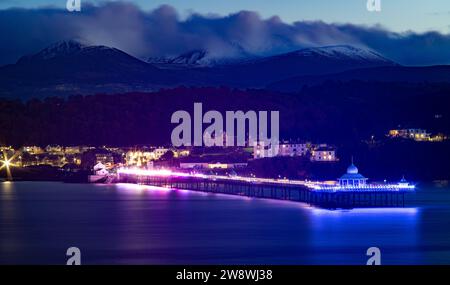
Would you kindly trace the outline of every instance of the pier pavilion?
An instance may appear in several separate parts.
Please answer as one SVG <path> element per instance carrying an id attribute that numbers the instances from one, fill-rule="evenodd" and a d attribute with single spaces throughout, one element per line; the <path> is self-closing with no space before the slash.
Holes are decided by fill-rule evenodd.
<path id="1" fill-rule="evenodd" d="M 367 182 L 367 178 L 366 178 L 358 172 L 358 168 L 352 162 L 350 166 L 347 168 L 347 172 L 338 179 L 339 185 L 342 187 L 359 187 L 366 186 Z"/>

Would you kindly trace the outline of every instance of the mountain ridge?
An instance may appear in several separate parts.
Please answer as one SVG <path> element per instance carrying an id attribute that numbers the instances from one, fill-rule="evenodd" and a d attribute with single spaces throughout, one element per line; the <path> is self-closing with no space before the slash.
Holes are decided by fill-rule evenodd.
<path id="1" fill-rule="evenodd" d="M 162 59 L 157 63 L 148 63 L 116 48 L 104 46 L 94 46 L 76 41 L 71 40 L 56 43 L 34 54 L 23 56 L 16 63 L 0 67 L 0 97 L 21 98 L 56 96 L 65 96 L 73 94 L 140 92 L 154 91 L 163 88 L 172 88 L 180 86 L 195 87 L 208 87 L 227 86 L 233 88 L 279 88 L 283 84 L 290 85 L 289 80 L 300 83 L 305 81 L 320 82 L 327 79 L 345 80 L 353 78 L 361 78 L 364 73 L 358 74 L 359 70 L 375 70 L 384 67 L 394 70 L 392 80 L 407 78 L 407 69 L 402 69 L 400 65 L 371 50 L 347 45 L 340 45 L 306 48 L 286 53 L 264 57 L 249 57 L 226 63 L 218 61 L 204 64 L 203 60 L 209 57 L 207 50 L 197 50 L 182 54 L 168 62 Z M 376 79 L 384 74 L 367 76 Z M 419 66 L 416 70 L 426 70 Z M 416 81 L 420 80 L 420 76 L 416 76 Z M 294 93 L 298 88 L 293 89 Z"/>

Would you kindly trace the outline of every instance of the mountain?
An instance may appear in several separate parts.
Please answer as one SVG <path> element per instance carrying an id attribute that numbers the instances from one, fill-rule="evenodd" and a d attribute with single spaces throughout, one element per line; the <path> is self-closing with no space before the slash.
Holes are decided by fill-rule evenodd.
<path id="1" fill-rule="evenodd" d="M 167 67 L 180 67 L 203 66 L 208 66 L 209 64 L 207 57 L 208 52 L 205 50 L 194 50 L 187 52 L 175 57 L 150 57 L 147 61 L 148 63 L 156 65 L 162 68 Z"/>
<path id="2" fill-rule="evenodd" d="M 156 66 L 163 69 L 179 69 L 188 68 L 211 67 L 215 67 L 225 65 L 237 64 L 243 62 L 253 59 L 258 58 L 243 51 L 238 54 L 231 57 L 221 57 L 212 55 L 208 50 L 200 49 L 198 50 L 192 50 L 181 54 L 177 56 L 169 57 L 150 57 L 147 62 Z"/>
<path id="3" fill-rule="evenodd" d="M 308 48 L 293 52 L 283 56 L 293 56 L 305 58 L 317 58 L 328 59 L 332 61 L 339 62 L 345 62 L 347 63 L 352 62 L 357 64 L 378 65 L 392 65 L 395 63 L 390 60 L 384 57 L 379 54 L 367 49 L 357 48 L 353 46 L 347 45 L 337 45 L 333 46 L 329 46 L 314 48 Z"/>
<path id="4" fill-rule="evenodd" d="M 91 46 L 75 41 L 63 41 L 50 46 L 34 54 L 22 57 L 16 63 L 0 67 L 0 97 L 18 98 L 45 97 L 52 95 L 62 95 L 102 93 L 118 93 L 136 91 L 150 91 L 181 86 L 195 87 L 218 86 L 226 86 L 236 88 L 270 88 L 286 91 L 295 91 L 305 84 L 321 83 L 325 80 L 350 80 L 359 78 L 365 80 L 410 80 L 450 81 L 448 76 L 435 68 L 427 69 L 423 67 L 403 67 L 371 50 L 345 45 L 309 48 L 283 54 L 259 58 L 243 53 L 233 59 L 216 57 L 204 50 L 191 51 L 172 58 L 152 58 L 149 63 L 138 59 L 118 49 L 104 46 Z"/>
<path id="5" fill-rule="evenodd" d="M 50 46 L 35 54 L 20 58 L 16 64 L 0 67 L 0 96 L 7 96 L 13 93 L 18 93 L 26 96 L 59 93 L 66 94 L 134 90 L 138 88 L 144 90 L 151 90 L 159 86 L 173 85 L 177 80 L 174 74 L 163 71 L 128 54 L 118 49 L 104 46 L 89 46 L 76 41 L 63 41 Z"/>
<path id="6" fill-rule="evenodd" d="M 374 52 L 369 50 L 346 45 L 338 45 L 336 46 L 330 46 L 314 48 L 307 48 L 296 51 L 283 54 L 245 61 L 237 64 L 229 65 L 220 67 L 215 70 L 219 78 L 225 79 L 229 79 L 228 83 L 234 85 L 252 87 L 260 87 L 272 82 L 296 76 L 309 75 L 317 75 L 344 71 L 352 69 L 382 66 L 394 66 L 398 64 Z"/>
<path id="7" fill-rule="evenodd" d="M 314 75 L 298 76 L 271 83 L 267 87 L 268 89 L 287 92 L 293 92 L 301 90 L 305 85 L 307 86 L 318 85 L 328 81 L 334 81 L 347 82 L 356 80 L 366 82 L 394 82 L 414 84 L 419 83 L 450 83 L 450 66 L 446 65 L 426 66 L 422 67 L 410 66 L 386 66 L 370 68 L 348 70 L 343 72 L 320 75 Z"/>

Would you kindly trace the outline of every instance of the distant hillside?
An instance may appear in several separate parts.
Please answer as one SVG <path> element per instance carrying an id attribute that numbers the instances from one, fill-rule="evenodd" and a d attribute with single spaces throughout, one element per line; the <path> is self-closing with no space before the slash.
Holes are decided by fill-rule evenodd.
<path id="1" fill-rule="evenodd" d="M 80 93 L 129 91 L 137 89 L 150 90 L 163 86 L 174 84 L 178 81 L 175 74 L 163 71 L 117 49 L 103 46 L 87 46 L 75 41 L 64 41 L 51 46 L 33 55 L 21 57 L 16 64 L 0 67 L 0 96 L 7 97 L 30 97 L 34 96 L 41 97 L 47 95 L 64 95 Z"/>
<path id="2" fill-rule="evenodd" d="M 272 82 L 305 75 L 320 75 L 360 68 L 379 66 L 396 66 L 393 62 L 371 51 L 350 46 L 334 46 L 304 49 L 284 54 L 262 58 L 246 55 L 234 60 L 213 58 L 205 51 L 194 51 L 170 59 L 164 58 L 151 59 L 151 63 L 142 61 L 117 49 L 103 46 L 88 46 L 76 41 L 64 41 L 55 44 L 35 54 L 22 57 L 16 64 L 0 67 L 0 97 L 27 99 L 32 97 L 65 96 L 76 94 L 111 93 L 138 91 L 153 91 L 162 88 L 172 88 L 180 86 L 225 86 L 243 88 L 261 88 Z"/>
<path id="3" fill-rule="evenodd" d="M 443 66 L 410 67 L 400 66 L 388 66 L 360 69 L 356 69 L 342 72 L 323 75 L 313 75 L 299 76 L 272 83 L 268 85 L 269 89 L 288 92 L 295 92 L 301 90 L 305 86 L 319 85 L 327 81 L 333 81 L 348 82 L 354 80 L 369 82 L 398 82 L 415 84 L 416 83 L 443 83 L 445 82 L 450 83 L 450 66 L 443 65 Z"/>
<path id="4" fill-rule="evenodd" d="M 312 48 L 308 48 L 284 54 L 262 58 L 244 61 L 239 63 L 213 68 L 205 68 L 203 72 L 215 75 L 209 79 L 214 83 L 242 87 L 253 87 L 257 88 L 265 86 L 272 82 L 293 77 L 293 73 L 297 76 L 312 75 L 320 75 L 354 69 L 361 68 L 384 66 L 395 66 L 396 64 L 380 55 L 371 51 L 346 45 Z"/>

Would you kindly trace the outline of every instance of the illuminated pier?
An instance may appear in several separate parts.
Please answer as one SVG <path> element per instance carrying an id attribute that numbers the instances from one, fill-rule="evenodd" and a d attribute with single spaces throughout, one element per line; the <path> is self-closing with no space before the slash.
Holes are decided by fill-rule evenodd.
<path id="1" fill-rule="evenodd" d="M 297 180 L 254 178 L 235 176 L 225 176 L 175 172 L 166 170 L 120 169 L 117 174 L 117 182 L 132 183 L 164 187 L 172 189 L 180 189 L 212 193 L 218 193 L 259 198 L 286 200 L 301 202 L 320 207 L 332 209 L 341 208 L 382 207 L 403 207 L 405 203 L 405 195 L 414 192 L 415 187 L 405 181 L 395 184 L 371 184 L 365 183 L 361 185 L 304 181 Z"/>

